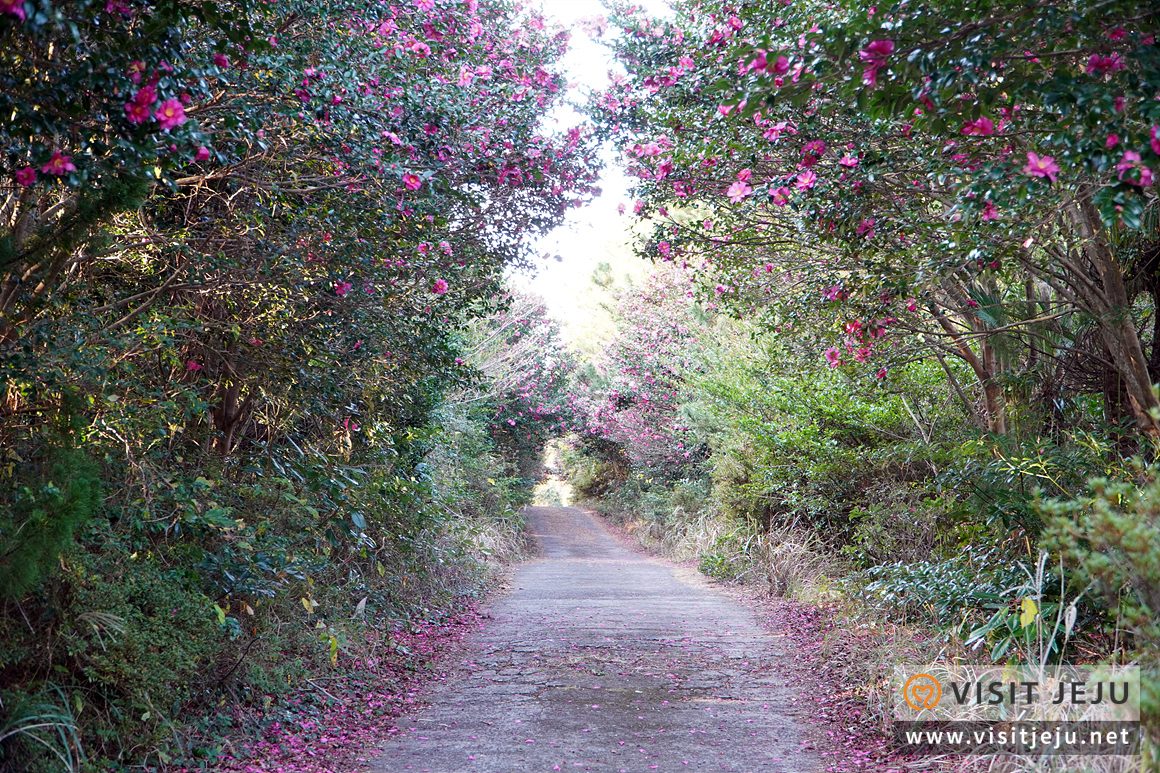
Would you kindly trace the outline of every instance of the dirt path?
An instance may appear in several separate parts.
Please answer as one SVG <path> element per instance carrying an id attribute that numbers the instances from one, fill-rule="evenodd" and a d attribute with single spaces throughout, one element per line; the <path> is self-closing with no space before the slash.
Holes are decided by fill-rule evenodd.
<path id="1" fill-rule="evenodd" d="M 493 621 L 474 640 L 462 672 L 436 690 L 427 709 L 399 719 L 398 734 L 370 764 L 377 771 L 448 773 L 575 770 L 611 771 L 731 771 L 755 773 L 814 770 L 817 765 L 794 718 L 794 691 L 778 665 L 787 656 L 777 639 L 762 631 L 747 608 L 709 587 L 696 573 L 642 557 L 623 548 L 593 517 L 573 508 L 531 508 L 528 516 L 542 556 L 516 570 L 511 592 L 493 605 Z"/>

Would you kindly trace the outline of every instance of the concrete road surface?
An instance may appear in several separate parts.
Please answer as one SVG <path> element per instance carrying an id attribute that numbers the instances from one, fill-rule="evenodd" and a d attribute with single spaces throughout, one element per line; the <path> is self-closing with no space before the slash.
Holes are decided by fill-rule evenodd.
<path id="1" fill-rule="evenodd" d="M 375 771 L 447 773 L 582 770 L 634 773 L 689 771 L 783 772 L 815 770 L 818 766 L 793 715 L 794 688 L 778 667 L 785 656 L 778 639 L 762 631 L 746 608 L 708 585 L 697 573 L 640 556 L 623 548 L 594 517 L 573 508 L 543 507 L 529 509 L 530 526 L 541 556 L 521 566 L 514 574 L 511 591 L 493 604 L 491 622 L 472 639 L 462 671 L 437 688 L 428 707 L 399 719 L 398 732 L 370 764 Z"/>

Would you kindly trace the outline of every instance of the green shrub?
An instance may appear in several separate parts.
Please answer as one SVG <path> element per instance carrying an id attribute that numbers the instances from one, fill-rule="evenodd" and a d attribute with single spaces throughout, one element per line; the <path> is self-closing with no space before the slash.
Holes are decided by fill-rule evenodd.
<path id="1" fill-rule="evenodd" d="M 1118 630 L 1130 632 L 1132 654 L 1144 669 L 1142 713 L 1155 738 L 1160 741 L 1160 479 L 1157 468 L 1138 469 L 1139 483 L 1111 482 L 1105 479 L 1092 480 L 1088 492 L 1079 497 L 1041 502 L 1039 506 L 1047 521 L 1044 536 L 1045 543 L 1060 552 L 1081 583 L 1089 583 L 1098 596 L 1104 600 Z"/>
<path id="2" fill-rule="evenodd" d="M 41 460 L 21 464 L 12 486 L 10 499 L 0 504 L 0 598 L 17 600 L 36 585 L 55 564 L 61 552 L 71 545 L 75 531 L 101 507 L 101 486 L 97 466 L 81 450 L 53 447 L 48 449 Z"/>

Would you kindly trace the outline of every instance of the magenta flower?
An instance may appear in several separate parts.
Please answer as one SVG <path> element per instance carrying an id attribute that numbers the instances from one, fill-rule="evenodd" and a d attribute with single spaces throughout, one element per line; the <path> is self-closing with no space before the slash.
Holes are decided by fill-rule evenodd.
<path id="1" fill-rule="evenodd" d="M 1119 137 L 1114 133 L 1110 133 L 1106 140 L 1106 148 L 1110 149 L 1114 147 L 1119 141 Z"/>
<path id="2" fill-rule="evenodd" d="M 139 124 L 147 121 L 151 118 L 151 113 L 149 105 L 135 102 L 129 102 L 124 105 L 125 111 L 127 115 L 127 119 L 130 123 Z"/>
<path id="3" fill-rule="evenodd" d="M 778 76 L 783 75 L 788 72 L 790 65 L 788 60 L 785 56 L 781 56 L 772 64 L 767 66 L 767 72 Z"/>
<path id="4" fill-rule="evenodd" d="M 202 369 L 202 365 L 192 360 L 188 360 L 186 364 L 187 370 L 194 371 L 199 371 Z"/>
<path id="5" fill-rule="evenodd" d="M 856 228 L 857 235 L 862 236 L 868 239 L 872 238 L 874 234 L 875 218 L 868 218 L 861 221 Z"/>
<path id="6" fill-rule="evenodd" d="M 797 176 L 796 187 L 803 192 L 813 188 L 817 182 L 817 175 L 811 171 L 806 171 L 802 172 Z"/>
<path id="7" fill-rule="evenodd" d="M 883 379 L 887 376 L 887 372 L 886 368 L 880 368 L 876 374 L 876 378 Z"/>
<path id="8" fill-rule="evenodd" d="M 78 169 L 71 161 L 71 156 L 64 156 L 58 150 L 53 154 L 49 162 L 45 164 L 41 167 L 41 173 L 60 176 L 68 172 Z"/>
<path id="9" fill-rule="evenodd" d="M 1150 135 L 1150 145 L 1154 153 L 1160 156 L 1160 125 L 1155 125 L 1151 128 Z"/>
<path id="10" fill-rule="evenodd" d="M 442 295 L 448 291 L 449 287 L 448 283 L 444 279 L 440 278 L 441 279 L 436 279 L 432 286 L 431 293 L 438 295 Z"/>
<path id="11" fill-rule="evenodd" d="M 230 67 L 230 60 L 225 54 L 215 53 L 213 57 L 213 62 L 217 67 L 225 69 Z"/>
<path id="12" fill-rule="evenodd" d="M 1126 151 L 1116 168 L 1119 173 L 1118 179 L 1137 186 L 1148 187 L 1153 184 L 1153 174 L 1150 168 L 1142 164 L 1140 154 L 1133 151 Z M 1137 167 L 1140 171 L 1138 180 L 1131 175 L 1125 181 L 1125 174 Z"/>
<path id="13" fill-rule="evenodd" d="M 146 67 L 145 63 L 139 60 L 131 63 L 129 66 L 127 73 L 132 83 L 139 84 L 143 77 Z"/>
<path id="14" fill-rule="evenodd" d="M 994 132 L 994 125 L 991 119 L 985 117 L 981 117 L 973 121 L 967 122 L 961 130 L 962 135 L 975 136 L 991 136 Z"/>
<path id="15" fill-rule="evenodd" d="M 335 294 L 338 296 L 345 296 L 352 288 L 352 284 L 344 281 L 340 281 L 335 284 Z"/>
<path id="16" fill-rule="evenodd" d="M 751 170 L 747 168 L 739 171 L 737 175 L 737 179 L 744 182 L 748 182 L 751 178 Z"/>
<path id="17" fill-rule="evenodd" d="M 831 347 L 824 352 L 824 357 L 830 368 L 836 368 L 842 364 L 841 354 L 837 348 Z"/>
<path id="18" fill-rule="evenodd" d="M 998 220 L 999 216 L 999 213 L 997 208 L 993 202 L 987 200 L 980 218 L 984 221 Z"/>
<path id="19" fill-rule="evenodd" d="M 137 91 L 133 98 L 134 103 L 146 106 L 152 105 L 158 98 L 155 88 L 151 85 L 147 85 Z"/>
<path id="20" fill-rule="evenodd" d="M 825 289 L 822 294 L 824 300 L 829 301 L 838 301 L 842 300 L 845 294 L 843 288 L 839 284 Z"/>
<path id="21" fill-rule="evenodd" d="M 783 206 L 788 202 L 791 192 L 787 187 L 782 186 L 776 189 L 771 195 L 771 202 L 777 206 Z"/>
<path id="22" fill-rule="evenodd" d="M 908 311 L 913 312 L 917 311 L 917 302 L 915 298 L 908 298 L 906 307 Z"/>
<path id="23" fill-rule="evenodd" d="M 1090 57 L 1086 70 L 1087 74 L 1092 75 L 1103 75 L 1115 72 L 1124 68 L 1125 66 L 1122 59 L 1119 54 L 1113 54 L 1109 56 L 1103 56 L 1096 54 Z"/>
<path id="24" fill-rule="evenodd" d="M 738 180 L 733 183 L 725 192 L 731 203 L 739 203 L 752 193 L 752 188 L 745 182 Z"/>
<path id="25" fill-rule="evenodd" d="M 404 174 L 402 179 L 405 187 L 409 190 L 418 190 L 422 184 L 422 180 L 419 176 L 409 172 L 408 174 Z"/>
<path id="26" fill-rule="evenodd" d="M 25 187 L 31 186 L 35 181 L 36 177 L 36 173 L 33 167 L 29 166 L 15 172 L 15 180 L 21 185 Z"/>
<path id="27" fill-rule="evenodd" d="M 170 99 L 161 103 L 154 112 L 154 116 L 158 121 L 162 130 L 168 130 L 176 127 L 184 123 L 186 119 L 184 108 L 179 99 Z"/>
<path id="28" fill-rule="evenodd" d="M 668 257 L 671 253 L 671 246 L 669 242 L 665 241 L 660 241 L 658 244 L 658 252 L 663 256 Z"/>
<path id="29" fill-rule="evenodd" d="M 0 11 L 17 17 L 22 21 L 26 20 L 26 13 L 23 8 L 24 0 L 0 0 Z"/>
<path id="30" fill-rule="evenodd" d="M 211 154 L 208 148 L 202 146 L 198 148 L 198 149 L 195 155 L 195 160 L 200 162 L 210 159 Z"/>
<path id="31" fill-rule="evenodd" d="M 1055 181 L 1060 169 L 1051 156 L 1039 156 L 1033 152 L 1027 152 L 1028 163 L 1022 169 L 1023 173 L 1032 177 L 1045 178 L 1051 183 Z"/>
<path id="32" fill-rule="evenodd" d="M 863 82 L 873 88 L 876 84 L 877 71 L 886 65 L 887 59 L 896 47 L 892 41 L 882 40 L 873 42 L 860 52 L 860 57 L 866 65 L 863 75 Z"/>
<path id="33" fill-rule="evenodd" d="M 850 168 L 858 167 L 859 163 L 858 159 L 845 154 L 839 161 L 839 165 Z"/>

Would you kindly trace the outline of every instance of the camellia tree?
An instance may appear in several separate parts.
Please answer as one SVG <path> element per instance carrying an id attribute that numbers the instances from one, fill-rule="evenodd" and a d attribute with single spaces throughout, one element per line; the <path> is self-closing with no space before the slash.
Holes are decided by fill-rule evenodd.
<path id="1" fill-rule="evenodd" d="M 697 348 L 714 323 L 695 302 L 688 273 L 672 266 L 663 266 L 639 286 L 621 291 L 614 309 L 618 322 L 618 333 L 589 374 L 579 373 L 572 401 L 583 414 L 582 437 L 592 436 L 617 445 L 635 468 L 642 473 L 675 477 L 692 469 L 701 459 L 699 444 L 681 414 L 681 388 L 688 371 L 698 367 Z"/>
<path id="2" fill-rule="evenodd" d="M 544 118 L 565 91 L 556 66 L 568 34 L 515 3 L 434 0 L 398 3 L 28 2 L 0 2 L 0 438 L 0 573 L 15 578 L 0 587 L 4 600 L 26 600 L 21 626 L 0 615 L 0 629 L 41 652 L 57 621 L 97 611 L 125 629 L 107 658 L 73 655 L 108 646 L 82 626 L 52 642 L 70 657 L 68 678 L 44 671 L 45 658 L 15 655 L 4 664 L 15 688 L 33 694 L 51 678 L 67 692 L 84 683 L 89 717 L 151 717 L 157 728 L 223 683 L 208 662 L 240 662 L 281 614 L 316 614 L 309 585 L 316 577 L 338 597 L 354 586 L 372 607 L 402 598 L 390 572 L 422 576 L 425 556 L 438 554 L 442 511 L 432 503 L 426 459 L 447 395 L 481 385 L 463 350 L 466 324 L 504 308 L 503 268 L 530 261 L 534 239 L 595 192 L 597 162 L 590 130 L 551 130 Z M 119 739 L 144 734 L 147 720 L 124 720 L 133 727 L 77 731 L 105 757 L 129 759 Z M 165 708 L 144 709 L 160 675 L 186 684 Z M 173 639 L 150 641 L 150 666 L 131 653 L 153 630 Z M 547 431 L 538 427 L 521 436 L 530 449 Z M 533 399 L 522 381 L 505 400 Z M 171 620 L 154 619 L 161 608 L 182 610 Z"/>
<path id="3" fill-rule="evenodd" d="M 1110 418 L 1126 413 L 1144 435 L 1156 434 L 1157 336 L 1140 333 L 1140 313 L 1155 308 L 1155 171 L 1160 160 L 1160 108 L 1154 98 L 1160 78 L 1153 17 L 1141 3 L 956 8 L 915 4 L 867 8 L 800 3 L 764 6 L 692 1 L 678 5 L 676 21 L 650 20 L 626 5 L 613 16 L 622 31 L 614 44 L 630 75 L 595 98 L 593 109 L 642 180 L 639 210 L 658 224 L 649 252 L 697 266 L 714 301 L 767 315 L 769 325 L 784 330 L 829 325 L 837 338 L 824 354 L 833 367 L 853 363 L 884 379 L 892 358 L 936 355 L 965 361 L 977 378 L 979 405 L 953 383 L 983 428 L 1008 432 L 1012 384 L 1030 374 L 1048 399 L 1063 381 L 1080 379 L 1104 394 Z"/>

